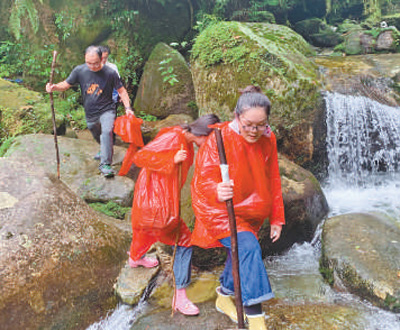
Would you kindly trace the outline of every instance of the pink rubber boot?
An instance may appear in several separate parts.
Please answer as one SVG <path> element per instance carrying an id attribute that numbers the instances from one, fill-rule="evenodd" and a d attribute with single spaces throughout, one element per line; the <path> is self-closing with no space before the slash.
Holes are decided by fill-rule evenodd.
<path id="1" fill-rule="evenodd" d="M 157 258 L 144 257 L 136 261 L 135 261 L 129 256 L 129 262 L 128 260 L 129 265 L 131 268 L 135 268 L 139 266 L 142 266 L 146 268 L 152 268 L 158 266 L 159 262 L 158 262 Z M 128 254 L 129 255 L 129 252 L 127 252 Z"/>
<path id="2" fill-rule="evenodd" d="M 187 297 L 185 288 L 181 289 L 176 289 L 173 299 L 172 304 L 174 311 L 178 311 L 184 315 L 193 316 L 197 315 L 199 314 L 199 310 L 197 306 L 192 303 Z"/>

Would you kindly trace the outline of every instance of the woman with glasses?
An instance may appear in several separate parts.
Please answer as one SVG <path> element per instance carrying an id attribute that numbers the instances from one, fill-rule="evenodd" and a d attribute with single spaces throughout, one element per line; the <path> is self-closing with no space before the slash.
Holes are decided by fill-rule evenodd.
<path id="1" fill-rule="evenodd" d="M 196 222 L 192 237 L 192 244 L 203 248 L 226 247 L 228 255 L 223 273 L 220 277 L 220 285 L 217 290 L 216 308 L 237 323 L 237 313 L 232 297 L 234 293 L 232 270 L 230 229 L 225 201 L 233 198 L 237 224 L 239 263 L 242 300 L 250 329 L 266 329 L 261 303 L 274 297 L 263 261 L 257 235 L 265 219 L 269 219 L 271 229 L 270 236 L 273 243 L 280 238 L 282 227 L 285 221 L 277 152 L 276 139 L 268 124 L 271 105 L 269 100 L 258 87 L 248 86 L 242 92 L 235 109 L 235 119 L 231 122 L 216 124 L 212 127 L 220 127 L 223 138 L 229 170 L 230 182 L 222 183 L 215 133 L 211 134 L 199 151 L 196 161 L 195 173 L 192 182 L 192 202 L 196 217 Z"/>

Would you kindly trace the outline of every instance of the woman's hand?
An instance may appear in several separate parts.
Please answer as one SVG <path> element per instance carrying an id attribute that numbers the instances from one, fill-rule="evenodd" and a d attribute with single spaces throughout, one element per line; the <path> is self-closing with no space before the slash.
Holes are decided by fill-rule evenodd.
<path id="1" fill-rule="evenodd" d="M 187 151 L 183 149 L 184 150 L 180 150 L 175 154 L 174 159 L 174 163 L 177 164 L 182 162 L 186 160 L 187 158 Z"/>
<path id="2" fill-rule="evenodd" d="M 233 180 L 230 180 L 230 182 L 221 182 L 217 184 L 217 197 L 220 202 L 223 202 L 233 198 L 233 187 L 234 185 Z"/>
<path id="3" fill-rule="evenodd" d="M 270 238 L 271 238 L 273 243 L 279 239 L 281 234 L 282 228 L 282 226 L 280 225 L 271 225 L 270 228 Z"/>

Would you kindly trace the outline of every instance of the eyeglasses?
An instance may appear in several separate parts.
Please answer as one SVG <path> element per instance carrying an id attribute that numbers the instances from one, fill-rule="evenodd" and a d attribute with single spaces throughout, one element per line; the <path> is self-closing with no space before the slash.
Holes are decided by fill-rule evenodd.
<path id="1" fill-rule="evenodd" d="M 263 125 L 244 125 L 239 117 L 239 120 L 241 124 L 242 129 L 247 132 L 255 131 L 259 132 L 263 132 L 270 126 L 267 123 Z"/>

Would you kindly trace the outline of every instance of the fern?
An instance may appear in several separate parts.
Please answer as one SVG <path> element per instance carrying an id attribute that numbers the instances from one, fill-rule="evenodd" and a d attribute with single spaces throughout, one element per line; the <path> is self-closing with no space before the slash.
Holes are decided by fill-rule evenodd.
<path id="1" fill-rule="evenodd" d="M 18 41 L 21 37 L 21 23 L 24 18 L 27 17 L 32 27 L 33 32 L 37 33 L 39 26 L 39 19 L 38 15 L 37 10 L 33 1 L 34 0 L 15 0 L 11 10 L 11 13 L 9 23 L 9 27 L 11 32 Z M 43 0 L 40 0 L 41 4 Z"/>

